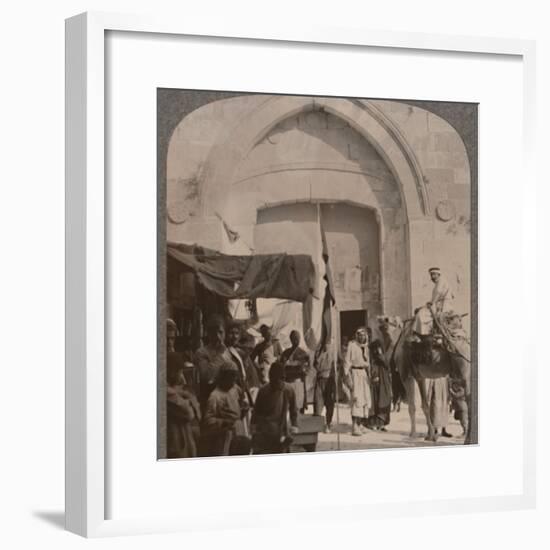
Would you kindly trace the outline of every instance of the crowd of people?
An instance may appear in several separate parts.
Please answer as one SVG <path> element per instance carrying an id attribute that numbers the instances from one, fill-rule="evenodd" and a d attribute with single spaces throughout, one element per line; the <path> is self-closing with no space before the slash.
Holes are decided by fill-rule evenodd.
<path id="1" fill-rule="evenodd" d="M 305 413 L 312 397 L 314 415 L 325 416 L 325 433 L 331 433 L 336 401 L 347 402 L 352 411 L 352 435 L 363 435 L 367 429 L 385 430 L 390 420 L 391 396 L 391 376 L 382 341 L 376 340 L 369 343 L 370 329 L 361 326 L 349 343 L 345 337 L 337 354 L 329 343 L 320 353 L 314 354 L 301 347 L 301 334 L 294 329 L 290 334 L 290 347 L 284 350 L 267 325 L 260 326 L 261 340 L 257 345 L 255 339 L 238 320 L 226 322 L 221 316 L 214 315 L 207 322 L 205 344 L 195 351 L 176 352 L 174 347 L 175 323 L 169 318 L 167 332 L 167 456 L 171 458 L 257 454 L 288 452 L 294 436 L 298 433 L 298 415 Z M 313 387 L 308 386 L 307 380 L 314 380 Z"/>
<path id="2" fill-rule="evenodd" d="M 226 323 L 221 316 L 214 315 L 208 322 L 206 328 L 206 343 L 195 352 L 176 352 L 170 337 L 177 330 L 173 321 L 168 320 L 167 385 L 167 458 L 177 458 L 201 456 L 218 456 L 275 453 L 288 451 L 293 436 L 298 430 L 298 412 L 304 410 L 306 400 L 303 382 L 309 359 L 307 352 L 299 347 L 300 335 L 294 331 L 291 336 L 292 347 L 282 350 L 277 340 L 273 340 L 268 326 L 261 326 L 262 341 L 256 345 L 254 336 L 243 330 L 243 325 L 235 321 Z"/>
<path id="3" fill-rule="evenodd" d="M 214 315 L 207 321 L 205 343 L 193 353 L 190 349 L 176 353 L 174 344 L 177 328 L 173 320 L 168 319 L 167 336 L 167 456 L 171 458 L 275 453 L 288 452 L 294 436 L 298 433 L 299 415 L 305 413 L 312 397 L 314 415 L 325 417 L 325 433 L 331 433 L 336 402 L 344 402 L 349 406 L 351 417 L 351 435 L 361 436 L 372 430 L 386 431 L 395 399 L 399 375 L 391 361 L 393 345 L 386 322 L 380 319 L 380 338 L 374 339 L 370 327 L 359 327 L 350 341 L 343 336 L 340 348 L 336 352 L 330 343 L 314 353 L 301 347 L 301 334 L 295 329 L 290 334 L 290 347 L 284 350 L 267 325 L 260 326 L 261 340 L 259 344 L 243 322 Z M 430 404 L 433 424 L 442 436 L 452 437 L 445 429 L 451 407 L 466 433 L 468 419 L 464 388 L 460 380 L 434 378 L 426 380 L 427 399 Z M 432 302 L 426 306 L 431 316 L 439 315 L 450 296 L 449 288 L 442 280 L 438 268 L 432 268 L 429 273 L 435 285 Z M 426 319 L 417 314 L 413 338 L 423 341 L 426 331 Z"/>

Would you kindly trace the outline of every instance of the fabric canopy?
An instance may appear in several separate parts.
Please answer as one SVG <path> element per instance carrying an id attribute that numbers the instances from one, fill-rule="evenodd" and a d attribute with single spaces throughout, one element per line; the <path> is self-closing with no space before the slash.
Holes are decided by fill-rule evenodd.
<path id="1" fill-rule="evenodd" d="M 192 245 L 168 243 L 167 250 L 168 255 L 194 271 L 200 283 L 208 290 L 220 296 L 231 299 L 242 298 L 278 298 L 304 302 L 313 291 L 315 280 L 315 269 L 311 257 L 307 255 L 270 254 L 262 255 L 245 255 L 241 256 L 227 255 L 196 245 Z"/>

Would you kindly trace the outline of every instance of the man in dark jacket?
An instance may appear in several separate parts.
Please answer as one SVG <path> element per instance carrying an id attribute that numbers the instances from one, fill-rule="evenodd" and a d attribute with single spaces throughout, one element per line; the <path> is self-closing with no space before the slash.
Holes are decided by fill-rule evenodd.
<path id="1" fill-rule="evenodd" d="M 288 452 L 293 435 L 298 432 L 297 422 L 298 418 L 298 413 L 295 394 L 292 386 L 284 381 L 284 366 L 279 362 L 273 363 L 269 372 L 269 383 L 259 389 L 252 415 L 253 450 L 254 454 L 271 454 Z M 288 424 L 287 415 L 290 419 L 290 427 Z"/>
<path id="2" fill-rule="evenodd" d="M 321 415 L 324 407 L 326 409 L 325 418 L 326 418 L 325 433 L 330 433 L 334 411 L 336 398 L 335 365 L 335 358 L 334 349 L 330 343 L 319 354 L 316 358 L 314 365 L 316 372 L 314 412 L 315 415 Z"/>
<path id="3" fill-rule="evenodd" d="M 307 408 L 307 395 L 305 381 L 307 372 L 309 368 L 309 355 L 305 350 L 300 347 L 301 338 L 300 333 L 296 330 L 292 330 L 290 334 L 291 347 L 284 350 L 280 357 L 280 362 L 285 366 L 285 381 L 293 387 L 296 397 L 298 409 L 302 412 Z"/>
<path id="4" fill-rule="evenodd" d="M 371 380 L 372 405 L 368 419 L 367 424 L 370 428 L 379 430 L 386 431 L 385 426 L 389 424 L 392 399 L 392 392 L 390 370 L 388 365 L 385 359 L 383 345 L 380 340 L 376 340 L 370 344 L 371 364 L 370 374 Z"/>

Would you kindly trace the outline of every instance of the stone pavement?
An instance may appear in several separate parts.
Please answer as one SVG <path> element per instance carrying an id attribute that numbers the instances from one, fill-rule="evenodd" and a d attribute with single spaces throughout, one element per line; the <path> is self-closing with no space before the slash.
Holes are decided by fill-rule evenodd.
<path id="1" fill-rule="evenodd" d="M 406 404 L 402 404 L 400 413 L 392 412 L 390 424 L 386 427 L 387 432 L 368 430 L 366 434 L 361 436 L 351 436 L 351 419 L 349 406 L 339 405 L 338 411 L 339 415 L 339 424 L 336 424 L 336 410 L 334 416 L 332 433 L 328 434 L 320 433 L 316 451 L 338 450 L 338 438 L 340 443 L 340 450 L 394 448 L 429 446 L 438 446 L 461 445 L 465 442 L 461 435 L 462 429 L 458 421 L 454 420 L 452 412 L 449 416 L 447 431 L 456 436 L 452 438 L 440 437 L 436 443 L 424 441 L 424 437 L 427 431 L 426 424 L 423 413 L 417 407 L 416 416 L 417 437 L 409 438 L 410 426 L 408 408 Z"/>

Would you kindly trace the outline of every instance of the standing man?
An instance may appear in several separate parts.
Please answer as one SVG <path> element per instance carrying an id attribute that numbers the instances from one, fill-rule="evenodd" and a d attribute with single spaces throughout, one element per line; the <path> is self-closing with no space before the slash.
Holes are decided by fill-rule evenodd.
<path id="1" fill-rule="evenodd" d="M 257 374 L 254 368 L 250 369 L 250 360 L 248 354 L 241 346 L 244 335 L 241 324 L 235 321 L 231 321 L 228 326 L 227 337 L 227 348 L 232 359 L 238 370 L 238 378 L 237 382 L 242 389 L 248 394 L 252 388 L 260 387 Z M 253 340 L 252 336 L 249 337 Z"/>
<path id="2" fill-rule="evenodd" d="M 336 385 L 334 351 L 332 344 L 328 344 L 325 348 L 318 356 L 315 361 L 314 365 L 316 372 L 314 411 L 314 415 L 321 415 L 323 411 L 324 406 L 326 410 L 326 416 L 325 433 L 331 433 L 332 423 L 336 398 Z"/>
<path id="3" fill-rule="evenodd" d="M 175 348 L 176 340 L 179 334 L 178 330 L 177 325 L 173 319 L 167 317 L 166 322 L 166 336 L 167 352 L 176 352 Z"/>
<path id="4" fill-rule="evenodd" d="M 305 387 L 305 379 L 307 370 L 309 366 L 309 354 L 299 346 L 301 339 L 300 333 L 296 330 L 292 330 L 290 334 L 291 347 L 284 350 L 280 358 L 281 363 L 285 366 L 285 381 L 291 385 L 295 392 L 298 409 L 302 412 L 305 410 L 307 397 Z"/>
<path id="5" fill-rule="evenodd" d="M 377 430 L 386 431 L 386 427 L 390 421 L 390 413 L 392 401 L 392 392 L 390 370 L 385 358 L 383 343 L 379 340 L 375 340 L 369 346 L 371 354 L 371 365 L 370 369 L 371 375 L 370 379 L 372 399 L 372 407 L 368 422 L 369 427 Z"/>
<path id="6" fill-rule="evenodd" d="M 292 440 L 292 436 L 298 432 L 298 413 L 295 394 L 292 386 L 284 381 L 284 366 L 279 362 L 275 362 L 271 367 L 269 374 L 269 383 L 260 388 L 252 414 L 252 445 L 254 454 L 270 454 L 288 452 Z M 290 418 L 290 427 L 287 423 Z"/>
<path id="7" fill-rule="evenodd" d="M 454 297 L 451 287 L 447 280 L 441 273 L 440 267 L 433 267 L 428 270 L 431 280 L 434 284 L 431 301 L 427 303 L 425 307 L 418 308 L 415 312 L 415 317 L 413 327 L 414 332 L 420 337 L 432 334 L 434 317 L 439 317 L 441 313 L 451 311 Z"/>
<path id="8" fill-rule="evenodd" d="M 426 390 L 426 396 L 429 407 L 429 412 L 436 434 L 449 438 L 454 437 L 446 429 L 449 413 L 449 394 L 448 377 L 442 377 L 433 379 L 425 379 L 424 382 Z"/>
<path id="9" fill-rule="evenodd" d="M 349 338 L 345 335 L 341 337 L 341 345 L 339 350 L 337 367 L 338 369 L 338 384 L 336 390 L 340 401 L 343 397 L 345 402 L 350 403 L 350 392 L 345 380 L 344 371 L 343 367 L 349 344 Z"/>
<path id="10" fill-rule="evenodd" d="M 454 295 L 450 286 L 446 278 L 441 274 L 441 270 L 437 267 L 429 268 L 430 277 L 434 285 L 431 302 L 427 305 L 437 314 L 452 310 L 452 306 L 454 298 Z"/>
<path id="11" fill-rule="evenodd" d="M 251 334 L 244 332 L 241 336 L 237 348 L 242 358 L 250 392 L 254 401 L 258 390 L 261 385 L 260 378 L 256 366 L 250 358 L 255 346 L 255 339 Z"/>
<path id="12" fill-rule="evenodd" d="M 198 349 L 195 355 L 196 364 L 199 370 L 200 388 L 200 401 L 202 409 L 204 410 L 210 394 L 216 386 L 218 376 L 221 366 L 225 363 L 232 361 L 231 355 L 224 344 L 225 336 L 225 324 L 223 318 L 218 315 L 213 315 L 208 321 L 206 326 L 207 338 L 207 344 Z"/>
<path id="13" fill-rule="evenodd" d="M 366 327 L 361 327 L 356 330 L 355 340 L 350 341 L 344 360 L 344 376 L 351 395 L 352 435 L 359 436 L 367 432 L 363 425 L 367 420 L 371 403 L 371 393 L 369 383 L 369 372 L 370 366 L 368 340 Z"/>
<path id="14" fill-rule="evenodd" d="M 254 391 L 259 387 L 259 383 L 256 371 L 245 352 L 239 347 L 241 339 L 243 335 L 242 328 L 242 324 L 234 320 L 228 324 L 227 337 L 227 348 L 233 362 L 237 370 L 237 383 L 243 391 L 245 399 L 250 409 L 253 407 L 255 395 Z M 245 435 L 249 435 L 249 413 L 243 419 L 243 426 L 245 431 Z M 252 369 L 248 368 L 251 364 Z"/>
<path id="15" fill-rule="evenodd" d="M 263 324 L 259 330 L 264 340 L 257 345 L 251 355 L 252 362 L 253 361 L 257 360 L 261 377 L 261 382 L 266 384 L 269 380 L 269 370 L 271 366 L 279 357 L 282 351 L 279 341 L 273 338 L 271 330 L 267 325 Z"/>

